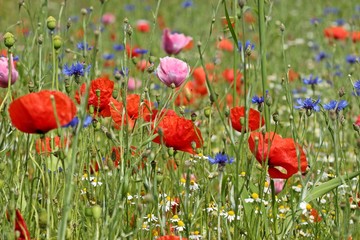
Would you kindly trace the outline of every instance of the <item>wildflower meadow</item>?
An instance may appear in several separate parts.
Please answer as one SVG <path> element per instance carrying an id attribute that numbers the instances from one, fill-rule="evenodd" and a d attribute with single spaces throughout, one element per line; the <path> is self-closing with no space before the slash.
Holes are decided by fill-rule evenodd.
<path id="1" fill-rule="evenodd" d="M 360 3 L 356 1 L 314 0 L 31 0 L 8 1 L 0 0 L 0 239 L 20 240 L 41 239 L 137 239 L 162 240 L 217 239 L 360 239 Z"/>

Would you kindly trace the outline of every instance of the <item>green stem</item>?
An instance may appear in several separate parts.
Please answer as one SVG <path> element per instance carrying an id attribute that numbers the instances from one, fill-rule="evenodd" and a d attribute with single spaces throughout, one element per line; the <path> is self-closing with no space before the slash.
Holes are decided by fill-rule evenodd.
<path id="1" fill-rule="evenodd" d="M 267 81 L 266 64 L 266 44 L 265 19 L 264 4 L 265 0 L 258 0 L 258 14 L 259 26 L 260 48 L 260 53 L 261 71 L 262 85 L 263 95 L 265 98 L 266 94 L 266 90 L 268 89 Z M 266 125 L 265 124 L 266 130 L 266 131 L 270 131 L 270 111 L 269 107 L 265 104 L 264 109 L 264 113 Z"/>

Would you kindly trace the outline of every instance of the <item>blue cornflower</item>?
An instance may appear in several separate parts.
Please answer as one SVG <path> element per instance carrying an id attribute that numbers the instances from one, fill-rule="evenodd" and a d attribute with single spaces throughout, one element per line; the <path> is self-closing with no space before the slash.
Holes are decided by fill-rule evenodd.
<path id="1" fill-rule="evenodd" d="M 311 19 L 310 18 L 310 23 L 314 25 L 320 23 L 322 20 L 319 18 L 315 17 Z"/>
<path id="2" fill-rule="evenodd" d="M 340 18 L 340 19 L 335 20 L 336 25 L 338 26 L 342 26 L 347 22 L 345 20 Z"/>
<path id="3" fill-rule="evenodd" d="M 127 68 L 118 69 L 116 66 L 114 70 L 114 75 L 116 75 L 118 73 L 122 76 L 124 77 L 129 75 L 129 69 Z"/>
<path id="4" fill-rule="evenodd" d="M 135 5 L 133 4 L 126 4 L 125 7 L 125 11 L 134 11 L 135 9 Z"/>
<path id="5" fill-rule="evenodd" d="M 338 102 L 335 100 L 331 100 L 328 104 L 324 104 L 324 109 L 329 110 L 335 110 L 336 112 L 340 112 L 339 111 L 344 109 L 348 104 L 349 103 L 345 100 L 341 100 Z"/>
<path id="6" fill-rule="evenodd" d="M 309 111 L 313 110 L 317 112 L 321 111 L 320 110 L 320 108 L 318 104 L 320 101 L 320 97 L 318 100 L 314 101 L 310 98 L 306 98 L 305 100 L 299 99 L 297 99 L 297 103 L 300 105 L 295 106 L 294 105 L 295 109 L 302 109 L 309 110 Z"/>
<path id="7" fill-rule="evenodd" d="M 360 60 L 359 57 L 358 57 L 354 55 L 348 55 L 346 56 L 346 60 L 349 64 L 353 64 Z"/>
<path id="8" fill-rule="evenodd" d="M 335 14 L 339 13 L 339 9 L 335 7 L 325 7 L 323 12 L 325 16 L 326 15 L 331 14 Z"/>
<path id="9" fill-rule="evenodd" d="M 148 53 L 148 50 L 144 49 L 136 48 L 134 51 L 135 53 L 140 54 L 144 54 Z"/>
<path id="10" fill-rule="evenodd" d="M 260 97 L 256 95 L 252 97 L 252 103 L 260 105 L 261 104 L 264 102 L 264 97 L 262 96 Z"/>
<path id="11" fill-rule="evenodd" d="M 360 12 L 360 5 L 356 5 L 355 7 L 355 11 Z"/>
<path id="12" fill-rule="evenodd" d="M 76 76 L 74 77 L 84 76 L 84 75 L 87 71 L 87 74 L 90 70 L 91 65 L 87 66 L 87 68 L 84 68 L 84 65 L 82 63 L 78 62 L 73 64 L 70 67 L 66 64 L 64 65 L 63 70 L 63 74 L 67 75 L 68 76 Z"/>
<path id="13" fill-rule="evenodd" d="M 72 127 L 75 128 L 79 123 L 79 119 L 77 116 L 75 117 L 67 124 L 62 127 L 66 127 L 64 128 L 68 127 Z M 93 118 L 92 117 L 88 115 L 84 120 L 83 125 L 84 128 L 88 127 L 92 122 Z"/>
<path id="14" fill-rule="evenodd" d="M 184 8 L 188 8 L 193 6 L 193 1 L 191 0 L 185 0 L 184 2 L 183 0 L 182 7 Z"/>
<path id="15" fill-rule="evenodd" d="M 230 164 L 234 162 L 234 158 L 229 157 L 229 156 L 224 153 L 217 153 L 215 156 L 215 158 L 213 158 L 209 156 L 208 155 L 208 160 L 210 163 L 211 164 L 218 164 L 224 166 L 226 164 Z"/>
<path id="16" fill-rule="evenodd" d="M 103 59 L 106 60 L 111 60 L 116 56 L 113 54 L 103 54 Z"/>
<path id="17" fill-rule="evenodd" d="M 354 84 L 354 88 L 359 91 L 360 91 L 360 80 L 356 81 Z"/>
<path id="18" fill-rule="evenodd" d="M 326 53 L 322 51 L 318 53 L 315 57 L 315 61 L 319 62 L 324 59 L 329 57 L 330 56 Z"/>
<path id="19" fill-rule="evenodd" d="M 308 79 L 306 78 L 303 79 L 304 84 L 310 85 L 314 85 L 318 84 L 322 82 L 322 80 L 318 77 L 313 78 L 313 75 L 311 74 Z"/>
<path id="20" fill-rule="evenodd" d="M 125 48 L 123 44 L 114 44 L 113 47 L 114 50 L 117 51 L 123 51 Z"/>
<path id="21" fill-rule="evenodd" d="M 93 47 L 89 47 L 88 43 L 84 44 L 83 42 L 79 42 L 78 44 L 77 42 L 77 48 L 80 50 L 84 50 L 86 46 L 86 50 L 90 50 L 88 51 L 92 50 Z"/>
<path id="22" fill-rule="evenodd" d="M 238 49 L 241 53 L 241 51 L 245 51 L 249 48 L 250 50 L 254 50 L 255 46 L 255 45 L 250 42 L 250 40 L 248 40 L 245 42 L 245 46 L 244 47 L 241 41 L 238 41 Z"/>

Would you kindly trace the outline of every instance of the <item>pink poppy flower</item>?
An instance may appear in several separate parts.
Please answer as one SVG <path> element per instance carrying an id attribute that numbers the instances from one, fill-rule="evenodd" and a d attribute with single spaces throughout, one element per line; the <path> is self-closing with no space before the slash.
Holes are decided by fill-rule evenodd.
<path id="1" fill-rule="evenodd" d="M 189 65 L 185 62 L 176 58 L 170 57 L 166 57 L 164 58 L 160 58 L 160 63 L 156 70 L 157 78 L 158 76 L 159 80 L 169 87 L 178 87 L 185 81 L 189 74 L 190 70 L 190 69 Z"/>
<path id="2" fill-rule="evenodd" d="M 116 18 L 114 14 L 110 13 L 105 13 L 102 17 L 102 23 L 105 25 L 109 25 L 115 22 Z"/>
<path id="3" fill-rule="evenodd" d="M 8 58 L 4 57 L 0 57 L 0 87 L 5 88 L 9 87 L 8 86 L 8 75 L 9 71 L 8 64 Z M 11 62 L 12 73 L 11 84 L 13 84 L 17 81 L 18 77 L 19 76 L 17 71 L 15 68 L 13 60 Z"/>
<path id="4" fill-rule="evenodd" d="M 142 83 L 141 81 L 132 77 L 130 77 L 128 81 L 128 90 L 133 91 L 139 88 L 140 86 L 141 88 Z"/>
<path id="5" fill-rule="evenodd" d="M 169 29 L 167 29 L 167 28 L 163 30 L 162 41 L 162 46 L 166 53 L 169 54 L 177 54 L 192 41 L 192 38 L 184 35 L 184 34 L 175 33 L 171 33 Z"/>

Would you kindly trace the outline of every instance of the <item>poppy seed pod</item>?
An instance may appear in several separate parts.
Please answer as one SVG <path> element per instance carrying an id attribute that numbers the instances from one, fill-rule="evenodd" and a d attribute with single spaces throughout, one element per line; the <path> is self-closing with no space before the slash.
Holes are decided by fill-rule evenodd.
<path id="1" fill-rule="evenodd" d="M 53 31 L 56 27 L 56 20 L 53 16 L 49 16 L 46 21 L 47 25 L 47 28 L 51 31 Z"/>

